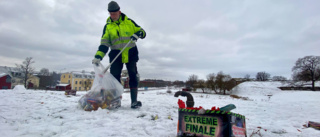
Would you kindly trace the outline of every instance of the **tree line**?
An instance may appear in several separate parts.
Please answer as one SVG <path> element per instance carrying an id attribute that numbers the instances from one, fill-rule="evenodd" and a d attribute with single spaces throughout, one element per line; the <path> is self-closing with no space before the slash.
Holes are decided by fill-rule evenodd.
<path id="1" fill-rule="evenodd" d="M 176 85 L 181 85 L 185 84 L 187 86 L 191 87 L 195 90 L 200 88 L 204 93 L 206 89 L 208 89 L 218 94 L 226 94 L 226 91 L 230 91 L 233 87 L 237 85 L 239 82 L 239 79 L 232 78 L 231 76 L 220 71 L 217 74 L 213 73 L 207 75 L 206 80 L 198 79 L 198 76 L 194 74 L 190 75 L 188 79 L 185 83 L 180 81 L 176 81 L 171 84 Z M 311 81 L 313 91 L 315 88 L 315 81 L 320 80 L 320 56 L 306 56 L 297 60 L 292 68 L 292 81 Z M 27 80 L 31 77 L 35 70 L 32 66 L 34 62 L 32 57 L 28 57 L 20 64 L 15 65 L 20 69 L 22 74 L 25 87 L 27 86 Z M 254 80 L 261 81 L 265 81 L 269 80 L 278 81 L 286 81 L 287 79 L 282 76 L 273 76 L 272 79 L 269 73 L 263 71 L 257 73 Z M 49 76 L 50 74 L 48 69 L 44 68 L 40 70 L 40 75 Z M 246 74 L 240 81 L 246 81 L 251 80 L 249 74 Z"/>
<path id="2" fill-rule="evenodd" d="M 38 76 L 40 79 L 44 79 L 46 80 L 41 80 L 39 87 L 33 87 L 35 88 L 39 88 L 44 89 L 48 86 L 55 86 L 60 79 L 60 75 L 62 75 L 55 72 L 50 73 L 48 68 L 43 68 L 38 72 L 36 72 L 34 67 L 32 66 L 35 62 L 32 57 L 28 57 L 21 63 L 23 64 L 16 64 L 16 67 L 21 71 L 19 72 L 13 72 L 16 73 L 20 73 L 20 74 L 16 76 L 14 76 L 22 79 L 22 82 L 27 89 L 28 87 L 28 80 L 29 80 L 34 77 L 34 74 L 37 74 L 37 78 Z"/>
<path id="3" fill-rule="evenodd" d="M 40 71 L 36 72 L 34 67 L 32 66 L 35 62 L 32 57 L 28 57 L 21 63 L 23 64 L 16 64 L 16 66 L 19 70 L 21 74 L 20 73 L 17 77 L 23 80 L 22 81 L 22 82 L 27 89 L 28 87 L 28 80 L 29 80 L 34 77 L 35 73 L 40 80 L 39 87 L 35 87 L 33 88 L 45 89 L 49 87 L 54 87 L 58 84 L 59 84 L 61 73 L 60 71 L 60 73 L 53 71 L 52 73 L 46 68 L 42 68 Z M 79 80 L 79 85 L 80 85 L 86 89 L 90 89 L 88 88 L 91 87 L 92 83 L 90 78 L 86 78 L 80 81 Z M 84 69 L 81 73 L 85 73 Z M 89 72 L 92 74 L 94 74 L 94 72 Z"/>
<path id="4" fill-rule="evenodd" d="M 206 80 L 198 79 L 198 76 L 194 74 L 190 75 L 186 83 L 187 86 L 192 88 L 194 92 L 196 89 L 201 89 L 204 93 L 206 89 L 207 90 L 212 91 L 217 94 L 226 94 L 226 91 L 229 91 L 238 84 L 244 81 L 248 81 L 251 80 L 249 74 L 246 74 L 243 79 L 236 79 L 227 74 L 225 74 L 221 71 L 216 74 L 212 73 L 206 76 Z M 312 90 L 315 90 L 315 81 L 316 81 L 320 80 L 320 56 L 306 56 L 298 59 L 292 69 L 293 74 L 292 75 L 292 80 L 295 81 L 304 81 L 306 82 L 311 81 L 312 83 Z M 271 79 L 271 75 L 268 73 L 263 71 L 257 73 L 254 80 L 259 81 L 270 81 L 268 80 L 277 81 L 287 81 L 287 78 L 282 76 L 273 76 Z"/>
<path id="5" fill-rule="evenodd" d="M 201 92 L 206 92 L 206 90 L 212 91 L 217 94 L 226 94 L 226 91 L 229 91 L 238 84 L 236 80 L 231 77 L 230 75 L 226 74 L 225 74 L 221 71 L 216 74 L 213 73 L 209 74 L 206 76 L 207 80 L 198 79 L 198 76 L 194 74 L 190 75 L 186 83 L 187 86 L 192 88 L 193 91 L 197 91 L 195 90 L 200 89 L 203 91 Z"/>

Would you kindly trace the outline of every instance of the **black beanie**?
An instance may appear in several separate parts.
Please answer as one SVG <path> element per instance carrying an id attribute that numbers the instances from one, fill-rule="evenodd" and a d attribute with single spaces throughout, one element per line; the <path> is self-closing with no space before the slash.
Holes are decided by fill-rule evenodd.
<path id="1" fill-rule="evenodd" d="M 120 8 L 118 4 L 114 1 L 111 1 L 108 5 L 108 11 L 111 12 L 115 12 L 120 10 Z"/>

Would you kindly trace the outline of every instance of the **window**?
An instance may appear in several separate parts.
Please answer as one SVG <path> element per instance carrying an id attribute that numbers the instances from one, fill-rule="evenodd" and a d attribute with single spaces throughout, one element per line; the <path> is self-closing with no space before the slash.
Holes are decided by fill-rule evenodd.
<path id="1" fill-rule="evenodd" d="M 75 87 L 75 90 L 77 90 L 77 87 Z"/>
<path id="2" fill-rule="evenodd" d="M 70 79 L 70 74 L 69 77 Z"/>
<path id="3" fill-rule="evenodd" d="M 75 83 L 76 85 L 78 81 L 75 81 Z"/>
<path id="4" fill-rule="evenodd" d="M 65 74 L 64 77 L 65 79 Z"/>
<path id="5" fill-rule="evenodd" d="M 11 83 L 11 78 L 8 74 L 6 78 L 6 83 Z"/>
<path id="6" fill-rule="evenodd" d="M 78 83 L 81 84 L 83 82 L 81 81 Z"/>
<path id="7" fill-rule="evenodd" d="M 70 84 L 70 80 L 68 80 L 68 84 Z"/>
<path id="8" fill-rule="evenodd" d="M 81 87 L 79 87 L 79 91 L 81 91 Z"/>

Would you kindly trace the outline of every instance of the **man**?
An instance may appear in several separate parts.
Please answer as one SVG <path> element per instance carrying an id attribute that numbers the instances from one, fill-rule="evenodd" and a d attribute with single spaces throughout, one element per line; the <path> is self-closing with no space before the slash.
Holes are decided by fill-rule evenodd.
<path id="1" fill-rule="evenodd" d="M 101 43 L 95 55 L 95 57 L 91 62 L 98 65 L 108 51 L 109 47 L 111 50 L 109 56 L 110 63 L 118 54 L 130 40 L 135 41 L 140 38 L 142 39 L 146 37 L 146 32 L 138 25 L 132 20 L 128 18 L 125 14 L 121 13 L 119 5 L 116 2 L 112 1 L 108 4 L 108 10 L 111 16 L 107 20 L 103 30 L 103 34 L 101 39 Z M 141 102 L 137 100 L 138 87 L 137 66 L 136 64 L 139 59 L 138 54 L 138 50 L 135 42 L 131 42 L 124 50 L 121 55 L 115 61 L 111 66 L 110 71 L 113 76 L 120 82 L 121 72 L 122 72 L 123 64 L 125 64 L 128 71 L 129 77 L 129 81 L 131 100 L 131 108 L 138 108 L 142 106 Z"/>

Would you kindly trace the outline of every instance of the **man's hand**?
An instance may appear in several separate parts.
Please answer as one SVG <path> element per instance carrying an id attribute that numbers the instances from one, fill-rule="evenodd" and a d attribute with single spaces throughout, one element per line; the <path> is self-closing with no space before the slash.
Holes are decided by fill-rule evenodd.
<path id="1" fill-rule="evenodd" d="M 131 40 L 136 42 L 139 38 L 136 34 L 134 34 L 130 37 L 131 39 Z"/>
<path id="2" fill-rule="evenodd" d="M 92 64 L 94 64 L 98 66 L 99 65 L 101 60 L 97 58 L 95 58 L 92 60 Z"/>

